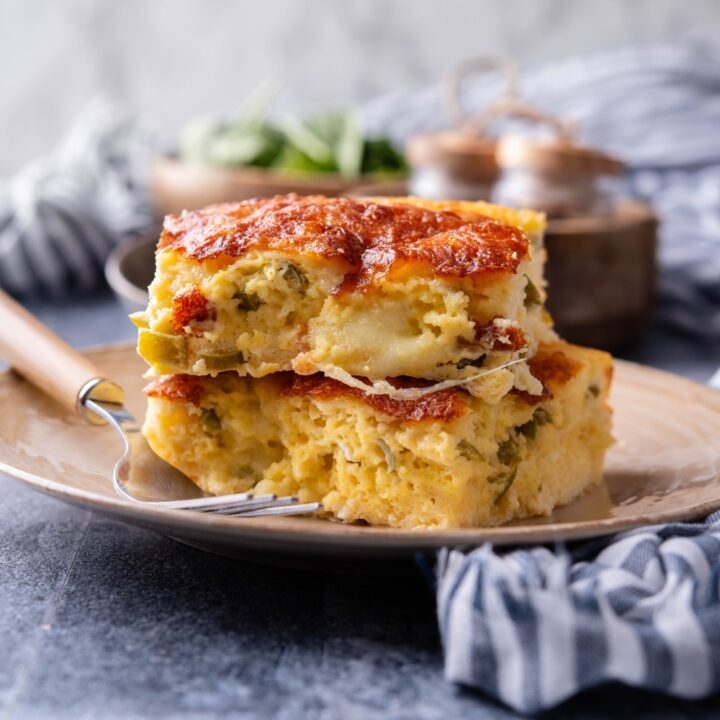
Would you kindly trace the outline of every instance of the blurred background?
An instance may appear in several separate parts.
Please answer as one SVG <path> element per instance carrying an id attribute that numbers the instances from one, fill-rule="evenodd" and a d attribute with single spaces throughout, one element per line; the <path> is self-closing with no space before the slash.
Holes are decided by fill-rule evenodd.
<path id="1" fill-rule="evenodd" d="M 0 136 L 3 140 L 0 173 L 9 174 L 29 160 L 54 148 L 86 102 L 99 94 L 109 95 L 143 114 L 149 123 L 170 137 L 195 115 L 210 112 L 222 115 L 236 112 L 246 97 L 265 79 L 277 80 L 282 90 L 277 100 L 277 111 L 356 105 L 388 92 L 423 88 L 438 82 L 444 72 L 465 58 L 479 54 L 509 56 L 528 68 L 567 57 L 683 40 L 720 42 L 720 4 L 713 0 L 418 0 L 266 0 L 260 2 L 185 0 L 1 0 L 0 13 Z"/>
<path id="2" fill-rule="evenodd" d="M 701 0 L 268 0 L 261 3 L 189 0 L 0 0 L 0 284 L 77 343 L 132 337 L 123 313 L 143 305 L 153 270 L 153 248 L 163 213 L 217 201 L 292 191 L 334 194 L 409 193 L 430 197 L 486 199 L 548 212 L 550 306 L 561 332 L 574 340 L 672 368 L 705 380 L 720 355 L 720 2 Z"/>

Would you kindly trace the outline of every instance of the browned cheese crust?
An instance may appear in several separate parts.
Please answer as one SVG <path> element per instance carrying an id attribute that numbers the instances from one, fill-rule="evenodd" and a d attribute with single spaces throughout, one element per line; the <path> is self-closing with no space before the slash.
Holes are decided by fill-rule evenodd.
<path id="1" fill-rule="evenodd" d="M 254 249 L 265 249 L 312 256 L 342 265 L 346 276 L 335 292 L 355 290 L 364 291 L 377 286 L 390 274 L 423 266 L 437 276 L 475 278 L 516 273 L 519 264 L 528 254 L 528 240 L 520 229 L 478 216 L 462 217 L 454 212 L 429 210 L 413 206 L 347 198 L 304 197 L 289 195 L 217 205 L 166 217 L 157 252 L 172 250 L 200 263 L 210 260 L 229 263 Z"/>

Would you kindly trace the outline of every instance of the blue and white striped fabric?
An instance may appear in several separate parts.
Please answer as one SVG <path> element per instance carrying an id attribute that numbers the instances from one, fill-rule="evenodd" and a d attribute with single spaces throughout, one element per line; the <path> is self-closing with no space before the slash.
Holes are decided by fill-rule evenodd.
<path id="1" fill-rule="evenodd" d="M 689 45 L 671 46 L 622 52 L 560 62 L 537 69 L 528 69 L 524 76 L 523 94 L 529 102 L 547 112 L 578 121 L 582 140 L 626 160 L 630 170 L 625 191 L 652 203 L 661 218 L 660 275 L 661 318 L 673 326 L 705 336 L 720 337 L 720 51 Z M 364 118 L 370 130 L 386 132 L 401 143 L 416 132 L 448 126 L 438 87 L 421 91 L 393 94 L 367 106 Z M 464 102 L 471 113 L 486 107 L 500 92 L 499 83 L 482 77 L 468 78 Z M 498 132 L 509 129 L 513 122 L 497 125 Z"/>
<path id="2" fill-rule="evenodd" d="M 602 540 L 585 543 L 571 551 L 540 548 L 503 553 L 487 545 L 467 554 L 460 551 L 441 551 L 438 561 L 438 616 L 445 653 L 445 675 L 450 681 L 478 688 L 520 712 L 533 713 L 552 707 L 586 689 L 612 680 L 685 698 L 701 698 L 720 690 L 720 512 L 703 522 L 650 527 L 622 534 L 606 547 Z"/>
<path id="3" fill-rule="evenodd" d="M 98 100 L 82 112 L 76 124 L 60 148 L 53 155 L 33 162 L 11 179 L 0 182 L 0 287 L 20 295 L 35 293 L 58 295 L 66 291 L 88 289 L 98 284 L 105 258 L 120 239 L 145 230 L 152 220 L 148 181 L 152 141 L 133 120 L 106 101 Z"/>

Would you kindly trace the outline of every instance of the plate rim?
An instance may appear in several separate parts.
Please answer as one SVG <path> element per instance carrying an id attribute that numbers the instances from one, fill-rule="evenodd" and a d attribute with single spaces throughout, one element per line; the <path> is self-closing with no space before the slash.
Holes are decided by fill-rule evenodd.
<path id="1" fill-rule="evenodd" d="M 606 536 L 637 528 L 698 518 L 720 508 L 720 497 L 679 511 L 663 510 L 649 517 L 645 515 L 559 522 L 526 526 L 507 525 L 489 528 L 425 529 L 411 530 L 353 525 L 302 518 L 236 518 L 224 516 L 195 515 L 187 511 L 162 509 L 131 503 L 120 498 L 105 497 L 17 468 L 0 457 L 0 473 L 32 489 L 65 502 L 99 512 L 122 521 L 151 528 L 168 535 L 178 535 L 178 529 L 204 541 L 212 539 L 223 542 L 232 534 L 234 543 L 270 551 L 274 546 L 286 553 L 333 555 L 351 552 L 358 555 L 405 555 L 410 552 L 449 547 L 475 547 L 487 542 L 497 545 L 525 544 L 533 545 Z M 693 395 L 699 394 L 705 403 L 720 415 L 720 392 L 680 375 L 632 361 L 614 359 L 615 366 L 633 368 L 645 374 L 671 379 L 674 384 L 682 384 Z M 117 342 L 85 347 L 80 350 L 83 355 L 100 356 L 113 352 L 125 353 L 135 348 L 132 342 Z M 0 370 L 0 382 L 16 373 L 10 368 Z M 334 532 L 339 525 L 343 532 Z M 328 543 L 328 537 L 332 538 L 332 547 Z"/>

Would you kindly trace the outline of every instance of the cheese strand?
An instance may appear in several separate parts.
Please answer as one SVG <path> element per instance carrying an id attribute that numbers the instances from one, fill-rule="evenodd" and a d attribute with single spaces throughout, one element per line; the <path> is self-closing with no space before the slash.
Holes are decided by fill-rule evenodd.
<path id="1" fill-rule="evenodd" d="M 468 384 L 478 379 L 519 363 L 524 362 L 524 358 L 518 358 L 500 365 L 496 367 L 480 371 L 470 376 L 442 381 L 423 388 L 396 388 L 386 381 L 380 380 L 369 383 L 363 382 L 337 366 L 324 366 L 318 367 L 323 374 L 348 386 L 362 391 L 370 395 L 383 395 L 404 400 L 416 400 L 426 395 L 438 392 L 443 390 Z"/>

